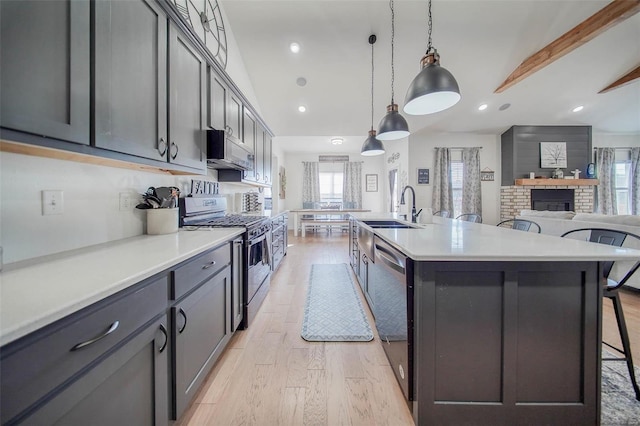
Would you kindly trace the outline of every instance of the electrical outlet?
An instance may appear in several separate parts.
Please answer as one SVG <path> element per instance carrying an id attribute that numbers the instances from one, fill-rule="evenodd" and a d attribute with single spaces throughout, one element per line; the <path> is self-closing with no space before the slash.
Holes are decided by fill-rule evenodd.
<path id="1" fill-rule="evenodd" d="M 64 213 L 64 205 L 63 190 L 42 190 L 42 215 L 58 215 Z"/>
<path id="2" fill-rule="evenodd" d="M 120 193 L 119 196 L 119 210 L 122 211 L 126 211 L 131 209 L 132 207 L 132 201 L 130 195 L 131 194 L 124 192 L 126 193 Z"/>

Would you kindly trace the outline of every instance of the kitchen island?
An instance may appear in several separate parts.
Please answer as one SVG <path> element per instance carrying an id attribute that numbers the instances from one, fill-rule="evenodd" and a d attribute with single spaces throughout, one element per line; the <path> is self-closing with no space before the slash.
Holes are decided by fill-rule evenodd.
<path id="1" fill-rule="evenodd" d="M 416 424 L 471 424 L 475 425 L 562 424 L 597 425 L 600 421 L 601 305 L 600 260 L 639 260 L 640 251 L 620 248 L 435 217 L 433 224 L 420 225 L 417 229 L 372 229 L 376 250 L 386 245 L 406 256 L 398 256 L 406 274 L 405 299 L 407 326 L 404 346 L 408 352 L 403 363 L 397 352 L 403 337 L 398 332 L 387 338 L 388 330 L 381 332 L 379 324 L 400 301 L 388 301 L 383 295 L 398 295 L 397 288 L 385 287 L 394 271 L 386 272 L 384 256 L 368 259 L 368 289 L 378 331 L 397 378 L 407 397 Z M 388 219 L 389 215 L 353 214 L 358 226 L 368 227 L 360 221 L 367 219 Z"/>

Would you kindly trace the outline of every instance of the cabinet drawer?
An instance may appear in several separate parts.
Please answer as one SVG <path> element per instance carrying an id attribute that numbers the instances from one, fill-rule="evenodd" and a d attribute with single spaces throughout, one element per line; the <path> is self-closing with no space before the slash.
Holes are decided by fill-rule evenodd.
<path id="1" fill-rule="evenodd" d="M 167 308 L 168 273 L 161 277 L 126 290 L 88 307 L 20 340 L 3 347 L 0 364 L 1 420 L 3 424 L 16 416 L 69 379 L 73 377 L 132 333 L 161 313 L 165 313 Z"/>
<path id="2" fill-rule="evenodd" d="M 227 265 L 229 265 L 231 260 L 231 246 L 227 243 L 219 247 L 196 257 L 188 261 L 175 269 L 172 287 L 171 296 L 174 301 L 178 299 L 202 282 L 207 278 L 221 270 Z"/>

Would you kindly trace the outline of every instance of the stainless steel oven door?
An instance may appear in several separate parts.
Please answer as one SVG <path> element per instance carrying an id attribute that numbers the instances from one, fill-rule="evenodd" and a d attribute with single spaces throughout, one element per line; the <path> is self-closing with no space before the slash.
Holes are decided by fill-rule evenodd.
<path id="1" fill-rule="evenodd" d="M 253 297 L 265 280 L 269 277 L 271 268 L 270 243 L 270 232 L 266 233 L 248 242 L 247 255 L 247 303 L 250 303 Z"/>

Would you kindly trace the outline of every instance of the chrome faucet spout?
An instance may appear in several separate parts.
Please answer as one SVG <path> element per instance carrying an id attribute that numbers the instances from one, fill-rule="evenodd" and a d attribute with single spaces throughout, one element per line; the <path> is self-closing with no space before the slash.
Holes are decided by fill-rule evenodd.
<path id="1" fill-rule="evenodd" d="M 405 203 L 404 195 L 406 190 L 410 188 L 412 195 L 412 199 L 411 220 L 413 223 L 417 223 L 417 215 L 415 202 L 416 200 L 415 192 L 414 188 L 409 185 L 408 185 L 403 188 L 401 195 L 401 197 L 400 204 L 404 205 Z"/>

